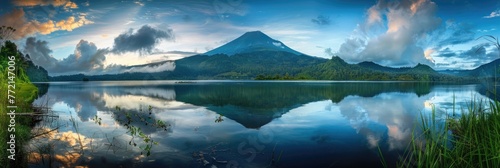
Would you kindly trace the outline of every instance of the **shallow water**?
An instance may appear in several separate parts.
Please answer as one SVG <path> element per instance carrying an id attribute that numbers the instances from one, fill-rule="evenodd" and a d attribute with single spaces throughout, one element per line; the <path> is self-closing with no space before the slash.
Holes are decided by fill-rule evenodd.
<path id="1" fill-rule="evenodd" d="M 394 163 L 410 141 L 410 135 L 417 124 L 417 120 L 421 113 L 429 113 L 434 105 L 437 110 L 438 116 L 459 115 L 472 99 L 489 99 L 481 94 L 481 85 L 454 85 L 402 82 L 326 82 L 322 81 L 302 82 L 211 81 L 195 81 L 187 82 L 165 81 L 112 81 L 108 82 L 67 82 L 39 84 L 41 92 L 47 92 L 34 103 L 52 108 L 57 119 L 51 118 L 39 123 L 39 128 L 46 130 L 58 129 L 33 140 L 30 144 L 32 167 L 42 167 L 50 164 L 58 166 L 119 167 L 304 167 L 382 167 L 378 152 L 379 147 L 388 163 Z M 152 144 L 150 150 L 146 149 L 148 144 Z M 131 136 L 134 131 L 141 133 Z"/>

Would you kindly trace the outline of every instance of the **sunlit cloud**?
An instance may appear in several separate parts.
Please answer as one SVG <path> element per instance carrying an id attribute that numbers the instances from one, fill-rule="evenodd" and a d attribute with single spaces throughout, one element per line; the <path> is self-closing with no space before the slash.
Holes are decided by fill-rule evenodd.
<path id="1" fill-rule="evenodd" d="M 424 63 L 430 65 L 434 64 L 426 57 L 422 46 L 418 45 L 419 41 L 424 40 L 426 34 L 430 33 L 437 29 L 441 23 L 441 19 L 436 16 L 437 6 L 434 2 L 427 0 L 412 1 L 407 0 L 391 2 L 380 1 L 375 5 L 369 8 L 367 12 L 368 17 L 365 22 L 360 25 L 355 32 L 359 32 L 358 37 L 354 36 L 348 39 L 341 45 L 337 54 L 344 59 L 350 62 L 373 61 L 384 65 L 395 66 L 413 66 L 419 63 Z M 379 34 L 375 33 L 380 29 L 386 28 L 385 33 Z M 382 24 L 376 24 L 385 22 L 387 28 Z M 382 18 L 387 18 L 386 22 Z M 373 36 L 369 34 L 378 34 Z"/>
<path id="2" fill-rule="evenodd" d="M 59 21 L 55 24 L 58 29 L 61 30 L 72 31 L 72 30 L 87 24 L 92 24 L 93 22 L 89 20 L 87 20 L 85 16 L 79 16 L 77 20 L 74 16 L 70 16 L 67 20 L 63 20 Z"/>
<path id="3" fill-rule="evenodd" d="M 49 20 L 45 22 L 41 22 L 34 20 L 28 20 L 25 15 L 25 11 L 22 9 L 15 9 L 10 12 L 0 17 L 0 22 L 5 25 L 8 25 L 16 29 L 12 37 L 15 39 L 20 39 L 32 35 L 39 33 L 39 34 L 46 35 L 59 30 L 71 31 L 84 25 L 91 24 L 94 23 L 89 20 L 84 16 L 80 16 L 77 18 L 71 16 L 67 18 L 69 19 L 57 21 Z"/>
<path id="4" fill-rule="evenodd" d="M 62 6 L 65 8 L 78 8 L 78 6 L 73 2 L 69 0 L 12 0 L 13 4 L 17 6 L 44 6 L 51 5 L 57 7 Z"/>

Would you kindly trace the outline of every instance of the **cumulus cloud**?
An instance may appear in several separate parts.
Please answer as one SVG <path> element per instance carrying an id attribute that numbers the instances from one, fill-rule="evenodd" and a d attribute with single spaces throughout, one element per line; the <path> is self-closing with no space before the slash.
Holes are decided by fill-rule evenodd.
<path id="1" fill-rule="evenodd" d="M 437 29 L 441 23 L 441 19 L 436 16 L 437 4 L 428 0 L 420 0 L 416 1 L 404 0 L 402 1 L 380 1 L 375 5 L 368 9 L 367 14 L 367 20 L 356 29 L 357 34 L 348 39 L 341 45 L 337 54 L 344 59 L 350 62 L 373 61 L 384 65 L 395 66 L 412 66 L 418 63 L 424 63 L 433 66 L 432 59 L 426 58 L 423 46 L 419 45 L 419 42 L 425 39 L 426 35 Z M 381 29 L 385 29 L 384 33 L 377 33 Z"/>
<path id="2" fill-rule="evenodd" d="M 57 75 L 77 73 L 86 72 L 99 71 L 104 68 L 105 55 L 109 52 L 107 49 L 98 49 L 94 43 L 82 40 L 76 45 L 75 52 L 62 60 L 58 60 L 49 54 L 53 51 L 48 47 L 48 42 L 39 40 L 33 37 L 31 37 L 26 40 L 24 52 L 29 55 L 32 60 L 36 65 L 44 67 L 51 75 Z"/>
<path id="3" fill-rule="evenodd" d="M 485 18 L 491 18 L 500 17 L 500 10 L 497 10 L 492 12 L 491 11 L 490 15 L 482 17 Z"/>
<path id="4" fill-rule="evenodd" d="M 318 17 L 314 19 L 311 19 L 312 22 L 321 26 L 326 25 L 330 25 L 331 23 L 330 17 L 327 16 L 319 15 L 320 16 L 316 16 Z"/>
<path id="5" fill-rule="evenodd" d="M 58 27 L 60 31 L 61 30 L 72 31 L 72 30 L 87 24 L 93 23 L 85 18 L 85 16 L 80 16 L 79 15 L 78 20 L 74 18 L 76 17 L 71 16 L 66 20 L 62 20 L 56 23 L 56 27 Z"/>
<path id="6" fill-rule="evenodd" d="M 174 38 L 172 29 L 162 30 L 156 29 L 151 27 L 146 24 L 139 29 L 135 33 L 133 29 L 131 29 L 129 31 L 119 35 L 119 36 L 114 39 L 114 44 L 112 52 L 119 54 L 130 52 L 138 52 L 142 54 L 151 53 L 156 45 L 160 43 L 163 40 L 173 40 Z"/>
<path id="7" fill-rule="evenodd" d="M 77 19 L 71 15 L 67 20 L 62 20 L 57 22 L 52 20 L 49 20 L 43 23 L 35 20 L 28 21 L 25 16 L 25 13 L 23 9 L 14 9 L 14 10 L 0 17 L 0 23 L 5 24 L 3 25 L 8 25 L 16 29 L 12 37 L 14 39 L 20 39 L 25 37 L 31 35 L 38 33 L 46 35 L 51 33 L 55 31 L 62 30 L 71 31 L 75 29 L 84 25 L 94 23 L 91 21 L 86 19 L 83 15 L 78 17 Z"/>
<path id="8" fill-rule="evenodd" d="M 374 148 L 380 145 L 379 142 L 384 138 L 383 134 L 387 134 L 387 141 L 390 150 L 396 149 L 403 150 L 411 139 L 411 132 L 413 131 L 415 119 L 415 112 L 420 111 L 424 108 L 424 102 L 429 96 L 424 96 L 420 97 L 413 93 L 385 93 L 369 98 L 365 98 L 357 96 L 348 96 L 338 103 L 341 114 L 348 120 L 350 125 L 360 134 L 366 137 L 369 147 Z M 374 124 L 387 126 L 387 133 L 379 131 L 373 126 Z M 387 106 L 392 106 L 389 110 Z"/>
<path id="9" fill-rule="evenodd" d="M 74 54 L 72 54 L 60 61 L 59 66 L 56 72 L 57 73 L 62 73 L 70 71 L 77 72 L 81 72 L 97 70 L 102 70 L 104 67 L 104 62 L 106 58 L 105 56 L 109 51 L 106 49 L 98 49 L 94 43 L 83 40 L 80 40 L 75 49 Z"/>
<path id="10" fill-rule="evenodd" d="M 82 40 L 77 44 L 74 53 L 61 60 L 57 60 L 51 55 L 52 51 L 49 47 L 47 41 L 38 40 L 34 37 L 28 37 L 24 47 L 24 52 L 29 55 L 35 65 L 45 68 L 51 76 L 65 75 L 81 73 L 90 75 L 113 74 L 142 72 L 149 73 L 175 70 L 175 64 L 169 61 L 161 63 L 136 66 L 129 66 L 112 64 L 105 67 L 104 63 L 106 59 L 106 55 L 110 53 L 109 49 L 99 49 L 94 43 Z"/>
<path id="11" fill-rule="evenodd" d="M 26 41 L 24 49 L 24 53 L 28 54 L 35 65 L 44 67 L 46 69 L 51 69 L 56 67 L 57 60 L 51 55 L 52 51 L 48 46 L 48 42 L 46 41 L 37 40 L 33 37 L 30 37 L 26 39 Z"/>

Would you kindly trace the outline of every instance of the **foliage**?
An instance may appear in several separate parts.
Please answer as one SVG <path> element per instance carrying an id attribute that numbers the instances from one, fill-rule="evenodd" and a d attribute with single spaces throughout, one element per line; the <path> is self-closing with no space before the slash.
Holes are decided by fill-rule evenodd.
<path id="1" fill-rule="evenodd" d="M 15 78 L 10 77 L 15 81 L 15 88 L 14 90 L 16 99 L 15 106 L 17 106 L 16 112 L 32 112 L 33 110 L 31 104 L 37 96 L 38 89 L 32 84 L 27 74 L 26 69 L 28 65 L 27 61 L 23 54 L 17 50 L 17 46 L 13 43 L 7 40 L 0 50 L 0 90 L 2 90 L 0 105 L 0 109 L 7 109 L 8 104 L 7 103 L 7 90 L 13 88 L 7 88 L 8 79 L 7 77 L 9 56 L 15 56 L 15 71 L 14 69 Z M 10 163 L 7 157 L 10 153 L 6 150 L 0 150 L 0 156 L 6 156 L 1 158 L 0 159 L 0 164 L 6 167 L 27 167 L 23 149 L 23 145 L 29 140 L 31 127 L 33 124 L 30 117 L 16 116 L 15 120 L 16 122 L 15 130 L 16 144 L 16 161 Z M 6 129 L 0 130 L 0 149 L 7 149 L 6 139 L 10 134 Z M 10 117 L 7 115 L 0 115 L 0 125 L 9 125 Z"/>
<path id="2" fill-rule="evenodd" d="M 391 80 L 398 81 L 434 81 L 457 82 L 473 82 L 477 80 L 471 78 L 440 74 L 427 65 L 419 64 L 414 67 L 393 68 L 380 66 L 374 63 L 368 62 L 357 64 L 349 64 L 340 58 L 335 56 L 330 60 L 278 51 L 261 51 L 228 56 L 223 54 L 219 54 L 211 56 L 198 55 L 185 58 L 175 61 L 176 67 L 174 71 L 169 71 L 153 73 L 129 73 L 109 75 L 103 75 L 87 76 L 82 74 L 65 76 L 52 77 L 51 80 L 58 81 L 79 81 L 85 78 L 92 80 L 137 80 L 192 79 L 244 79 L 267 80 L 356 80 L 387 81 Z"/>
<path id="3" fill-rule="evenodd" d="M 16 29 L 12 28 L 14 27 L 6 26 L 5 25 L 0 27 L 0 46 L 4 44 L 3 43 L 11 37 L 16 30 Z"/>
<path id="4" fill-rule="evenodd" d="M 474 101 L 469 104 L 469 107 L 459 118 L 449 117 L 445 120 L 443 126 L 439 126 L 440 121 L 436 118 L 435 109 L 429 117 L 422 116 L 421 124 L 423 132 L 422 134 L 413 133 L 409 151 L 397 166 L 402 167 L 491 167 L 497 167 L 500 163 L 499 150 L 500 152 L 500 102 L 496 101 L 492 101 L 487 105 L 481 101 Z"/>
<path id="5" fill-rule="evenodd" d="M 58 81 L 69 81 L 80 80 L 85 77 L 91 80 L 142 80 L 187 79 L 252 79 L 261 74 L 277 74 L 281 76 L 288 74 L 292 76 L 298 75 L 304 68 L 309 66 L 328 61 L 324 59 L 307 56 L 291 54 L 291 53 L 275 51 L 261 51 L 257 52 L 247 53 L 230 56 L 220 54 L 211 56 L 201 55 L 192 56 L 175 61 L 176 66 L 175 70 L 155 73 L 129 73 L 110 75 L 103 75 L 87 76 L 83 74 L 53 77 L 50 80 Z"/>
<path id="6" fill-rule="evenodd" d="M 31 82 L 48 82 L 49 80 L 48 72 L 42 67 L 40 66 L 36 66 L 31 60 L 27 60 L 26 62 L 27 64 L 26 73 L 28 76 Z M 29 58 L 28 55 L 27 57 Z"/>

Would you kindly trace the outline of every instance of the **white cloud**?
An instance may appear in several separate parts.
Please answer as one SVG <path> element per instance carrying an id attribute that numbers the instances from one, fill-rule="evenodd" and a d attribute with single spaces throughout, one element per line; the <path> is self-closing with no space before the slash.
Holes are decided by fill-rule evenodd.
<path id="1" fill-rule="evenodd" d="M 426 35 L 436 30 L 441 23 L 441 19 L 436 16 L 437 6 L 435 3 L 428 0 L 420 0 L 416 1 L 405 0 L 401 1 L 391 1 L 389 2 L 381 1 L 367 10 L 367 20 L 354 31 L 356 34 L 346 40 L 340 47 L 337 54 L 344 59 L 349 62 L 373 61 L 384 65 L 393 66 L 413 66 L 419 63 L 433 65 L 430 55 L 426 57 L 423 46 L 418 43 L 426 39 Z M 385 32 L 379 33 L 382 28 Z"/>
<path id="2" fill-rule="evenodd" d="M 500 10 L 496 10 L 498 11 L 494 11 L 490 13 L 490 15 L 482 17 L 485 18 L 491 18 L 500 17 Z"/>

